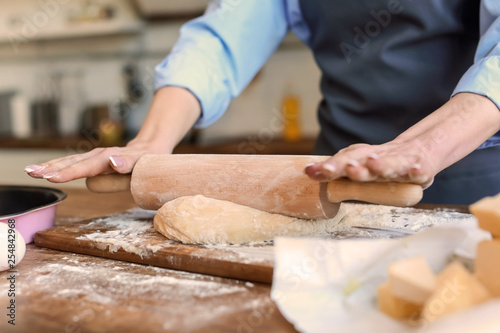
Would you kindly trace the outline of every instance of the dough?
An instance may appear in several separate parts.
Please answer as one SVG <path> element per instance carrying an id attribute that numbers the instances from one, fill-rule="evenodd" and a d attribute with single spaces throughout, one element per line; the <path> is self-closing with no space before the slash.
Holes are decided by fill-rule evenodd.
<path id="1" fill-rule="evenodd" d="M 336 217 L 332 220 L 304 220 L 281 215 L 264 212 L 256 209 L 236 204 L 231 202 L 208 198 L 201 195 L 181 197 L 166 203 L 160 208 L 154 218 L 154 228 L 163 235 L 170 239 L 190 244 L 239 244 L 253 242 L 271 241 L 278 236 L 309 236 L 314 235 L 319 236 L 328 234 L 328 227 L 336 224 L 344 215 L 342 205 Z"/>

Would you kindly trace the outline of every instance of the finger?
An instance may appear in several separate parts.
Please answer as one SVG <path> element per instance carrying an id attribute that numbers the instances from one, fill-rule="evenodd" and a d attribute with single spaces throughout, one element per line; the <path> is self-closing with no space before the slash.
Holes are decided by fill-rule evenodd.
<path id="1" fill-rule="evenodd" d="M 71 165 L 83 160 L 101 153 L 104 150 L 101 148 L 96 148 L 86 153 L 67 156 L 56 159 L 43 163 L 39 165 L 30 165 L 25 168 L 25 171 L 31 176 L 35 178 L 41 178 L 45 175 L 51 173 L 51 174 L 59 171 Z"/>
<path id="2" fill-rule="evenodd" d="M 351 156 L 351 154 L 343 153 L 344 154 L 334 156 L 323 162 L 318 162 L 311 166 L 306 172 L 312 179 L 323 181 L 328 181 L 343 177 L 348 177 L 357 180 L 372 179 L 372 177 L 367 169 L 363 170 L 362 162 L 361 162 Z M 361 161 L 365 160 L 363 157 Z"/>
<path id="3" fill-rule="evenodd" d="M 329 159 L 323 162 L 322 168 L 322 172 L 325 177 L 331 180 L 342 177 L 349 177 L 358 180 L 366 179 L 367 180 L 373 178 L 370 174 L 369 170 L 364 170 L 358 166 L 360 165 L 364 165 L 367 159 L 367 156 L 374 155 L 377 150 L 379 149 L 378 146 L 374 146 L 366 144 L 354 144 L 340 151 Z"/>
<path id="4" fill-rule="evenodd" d="M 60 183 L 82 178 L 94 176 L 98 174 L 114 172 L 110 165 L 106 156 L 102 154 L 99 154 L 84 160 L 82 160 L 63 169 L 53 172 L 45 174 L 43 178 L 51 182 L 56 183 Z"/>
<path id="5" fill-rule="evenodd" d="M 413 163 L 414 159 L 410 157 L 406 156 L 396 155 L 391 155 L 387 156 L 376 157 L 372 156 L 368 159 L 366 163 L 366 167 L 371 171 L 371 173 L 379 177 L 389 180 L 396 180 L 402 177 L 406 177 L 409 171 L 410 167 Z"/>
<path id="6" fill-rule="evenodd" d="M 345 172 L 348 178 L 352 179 L 352 180 L 365 182 L 370 181 L 376 180 L 376 176 L 371 173 L 369 169 L 365 166 L 360 164 L 357 160 L 354 160 L 350 162 L 349 161 L 345 169 Z"/>
<path id="7" fill-rule="evenodd" d="M 368 169 L 363 166 L 367 159 L 367 156 L 373 155 L 379 149 L 378 146 L 373 146 L 366 144 L 355 144 L 339 151 L 338 153 L 325 161 L 312 164 L 307 166 L 305 171 L 307 175 L 313 179 L 320 181 L 328 181 L 343 177 L 348 177 L 354 180 L 365 181 L 370 181 L 377 178 Z"/>
<path id="8" fill-rule="evenodd" d="M 409 171 L 408 176 L 409 181 L 418 184 L 422 185 L 423 188 L 426 189 L 431 186 L 434 180 L 434 178 L 430 169 L 419 164 L 416 164 L 412 166 Z"/>
<path id="9" fill-rule="evenodd" d="M 319 167 L 319 172 L 320 170 L 322 176 L 327 179 L 332 180 L 343 176 L 343 171 L 339 166 L 335 159 L 331 158 L 326 161 L 323 162 Z"/>
<path id="10" fill-rule="evenodd" d="M 43 170 L 48 166 L 46 165 L 37 165 L 33 164 L 25 167 L 24 170 L 28 175 L 34 178 L 41 178 L 43 174 L 42 175 Z"/>
<path id="11" fill-rule="evenodd" d="M 381 179 L 402 182 L 409 182 L 421 185 L 425 188 L 432 184 L 433 178 L 432 170 L 428 164 L 412 163 L 417 159 L 412 156 L 390 155 L 392 156 L 384 156 L 377 158 L 369 158 L 366 164 L 367 168 L 375 175 Z"/>
<path id="12" fill-rule="evenodd" d="M 304 170 L 305 174 L 309 176 L 311 179 L 322 182 L 328 180 L 328 176 L 326 178 L 322 171 L 322 163 L 311 163 L 306 165 Z"/>
<path id="13" fill-rule="evenodd" d="M 348 162 L 354 160 L 350 154 L 346 153 L 340 153 L 335 155 L 323 162 L 317 163 L 317 176 L 322 178 L 326 180 L 331 180 L 346 176 L 345 168 Z"/>
<path id="14" fill-rule="evenodd" d="M 112 168 L 119 173 L 126 174 L 131 173 L 133 169 L 133 168 L 138 160 L 142 155 L 143 154 L 135 154 L 133 155 L 113 155 L 109 157 L 109 162 Z"/>

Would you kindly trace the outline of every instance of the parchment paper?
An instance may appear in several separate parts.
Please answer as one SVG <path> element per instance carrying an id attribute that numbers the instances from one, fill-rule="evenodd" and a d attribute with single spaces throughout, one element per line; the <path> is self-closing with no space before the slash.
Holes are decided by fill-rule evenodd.
<path id="1" fill-rule="evenodd" d="M 273 284 L 271 297 L 277 304 L 283 315 L 301 332 L 342 332 L 351 333 L 382 332 L 387 333 L 440 332 L 500 332 L 500 302 L 496 300 L 475 308 L 449 316 L 433 324 L 397 321 L 380 312 L 377 307 L 376 287 L 387 280 L 387 269 L 389 264 L 395 261 L 418 255 L 425 257 L 434 271 L 439 273 L 451 259 L 455 255 L 469 259 L 474 257 L 476 244 L 480 241 L 491 237 L 488 233 L 478 230 L 476 220 L 469 220 L 452 227 L 440 226 L 427 229 L 407 237 L 395 239 L 345 240 L 330 240 L 279 238 L 275 240 L 275 264 Z"/>

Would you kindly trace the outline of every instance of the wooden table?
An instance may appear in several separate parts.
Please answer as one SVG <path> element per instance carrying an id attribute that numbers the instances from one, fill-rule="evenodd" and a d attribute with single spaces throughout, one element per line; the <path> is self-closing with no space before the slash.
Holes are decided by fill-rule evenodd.
<path id="1" fill-rule="evenodd" d="M 16 326 L 8 325 L 7 308 L 10 299 L 6 293 L 9 288 L 7 271 L 0 274 L 0 332 L 62 332 L 66 333 L 97 332 L 295 332 L 293 326 L 285 320 L 270 297 L 270 286 L 183 272 L 40 248 L 30 243 L 25 257 L 17 267 L 17 275 L 15 280 L 16 300 Z M 65 190 L 69 196 L 58 208 L 56 224 L 61 225 L 122 211 L 136 207 L 129 193 L 107 194 L 92 194 L 87 190 Z"/>

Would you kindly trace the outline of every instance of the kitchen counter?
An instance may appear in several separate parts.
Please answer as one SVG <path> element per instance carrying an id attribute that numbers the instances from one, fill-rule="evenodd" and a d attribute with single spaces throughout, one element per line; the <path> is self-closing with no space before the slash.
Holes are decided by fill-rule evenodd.
<path id="1" fill-rule="evenodd" d="M 46 249 L 29 244 L 24 260 L 16 266 L 18 273 L 15 280 L 16 298 L 16 327 L 7 323 L 6 308 L 9 304 L 7 272 L 0 273 L 0 332 L 295 332 L 293 326 L 285 320 L 270 297 L 270 285 L 261 284 L 201 275 L 77 254 Z M 94 194 L 84 189 L 65 189 L 69 197 L 59 205 L 56 218 L 56 225 L 62 225 L 119 212 L 136 207 L 129 193 L 107 194 Z"/>

